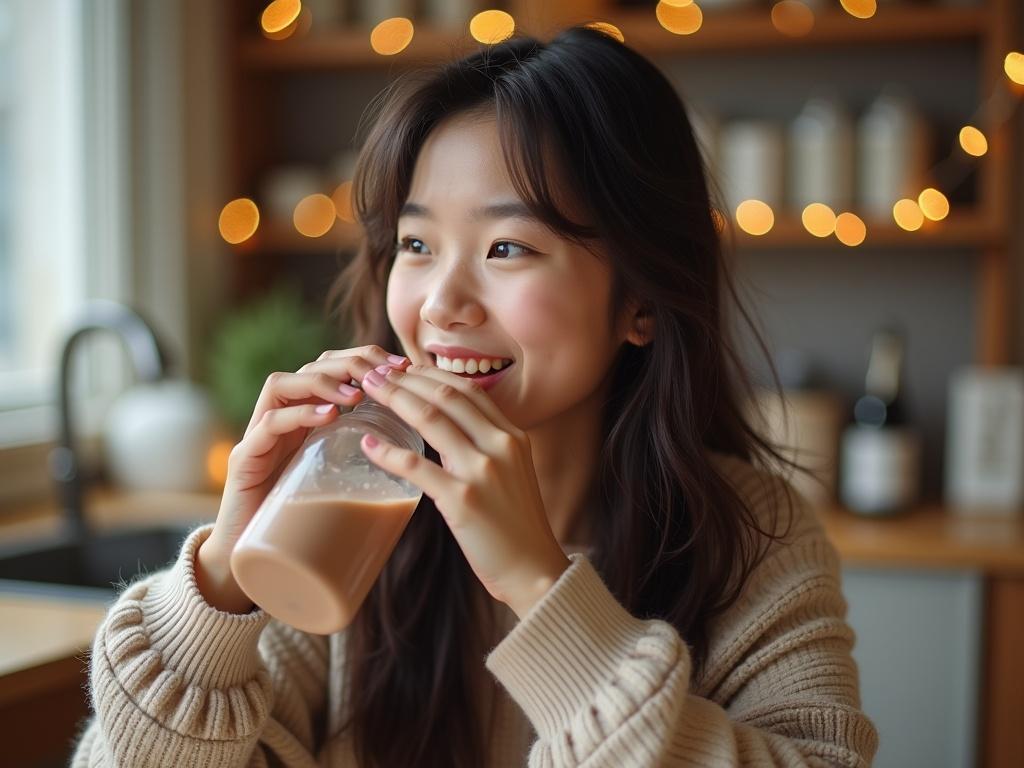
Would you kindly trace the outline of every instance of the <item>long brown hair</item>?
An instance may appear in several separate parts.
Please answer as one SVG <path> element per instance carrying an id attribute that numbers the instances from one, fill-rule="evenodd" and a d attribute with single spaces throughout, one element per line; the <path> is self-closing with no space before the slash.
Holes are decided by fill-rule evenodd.
<path id="1" fill-rule="evenodd" d="M 714 451 L 759 464 L 790 464 L 745 415 L 754 390 L 728 334 L 722 306 L 731 299 L 768 354 L 740 301 L 723 256 L 703 163 L 683 103 L 669 81 L 645 58 L 599 31 L 573 26 L 548 43 L 519 36 L 455 61 L 399 77 L 369 105 L 363 125 L 369 125 L 354 179 L 354 205 L 366 235 L 359 251 L 333 284 L 327 299 L 353 331 L 352 345 L 377 344 L 388 350 L 400 349 L 385 309 L 386 284 L 394 256 L 398 214 L 407 196 L 417 155 L 428 135 L 445 117 L 485 109 L 496 114 L 506 164 L 518 194 L 550 229 L 594 251 L 597 242 L 610 261 L 614 280 L 609 317 L 616 318 L 628 297 L 639 300 L 653 322 L 653 340 L 643 347 L 625 343 L 614 364 L 612 389 L 604 411 L 600 462 L 591 496 L 592 562 L 615 597 L 637 618 L 659 617 L 674 625 L 691 649 L 695 671 L 707 660 L 710 621 L 732 604 L 765 551 L 759 544 L 777 536 L 760 528 L 751 509 L 711 462 Z M 430 498 L 425 496 L 348 633 L 347 684 L 355 750 L 363 768 L 432 765 L 477 767 L 485 764 L 487 732 L 476 701 L 490 625 L 473 609 L 480 586 Z M 574 222 L 556 204 L 556 182 L 572 191 L 593 224 Z M 428 446 L 427 457 L 440 464 L 437 452 Z"/>

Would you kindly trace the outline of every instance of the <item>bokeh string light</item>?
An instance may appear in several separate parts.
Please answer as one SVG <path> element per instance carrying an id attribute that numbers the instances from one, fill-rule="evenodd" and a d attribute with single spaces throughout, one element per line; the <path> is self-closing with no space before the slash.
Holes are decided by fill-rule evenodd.
<path id="1" fill-rule="evenodd" d="M 688 35 L 695 34 L 701 27 L 703 23 L 703 15 L 698 3 L 691 0 L 682 4 L 668 0 L 661 0 L 655 8 L 656 18 L 662 27 L 673 34 L 682 35 Z"/>
<path id="2" fill-rule="evenodd" d="M 336 218 L 336 210 L 332 198 L 320 193 L 314 193 L 305 197 L 296 205 L 293 215 L 293 222 L 296 230 L 301 234 L 311 238 L 316 238 L 325 235 L 334 225 Z"/>
<path id="3" fill-rule="evenodd" d="M 740 203 L 735 212 L 737 224 L 744 232 L 756 236 L 766 235 L 774 226 L 775 218 L 772 208 L 765 202 L 754 199 L 749 199 Z"/>
<path id="4" fill-rule="evenodd" d="M 475 15 L 469 22 L 469 30 L 472 37 L 480 43 L 491 45 L 498 43 L 510 37 L 515 32 L 515 22 L 513 17 L 505 11 L 497 10 L 485 10 Z"/>
<path id="5" fill-rule="evenodd" d="M 230 201 L 222 208 L 218 223 L 218 229 L 223 239 L 230 244 L 236 245 L 246 241 L 255 233 L 259 225 L 260 218 L 258 208 L 254 201 L 248 198 L 241 198 Z"/>
<path id="6" fill-rule="evenodd" d="M 801 219 L 806 230 L 816 237 L 823 238 L 827 237 L 834 233 L 836 226 L 836 215 L 830 207 L 821 203 L 812 203 L 805 207 L 802 213 Z"/>
<path id="7" fill-rule="evenodd" d="M 782 0 L 773 5 L 770 13 L 773 26 L 781 33 L 791 37 L 803 37 L 810 33 L 814 26 L 815 18 L 812 9 L 800 0 Z"/>
<path id="8" fill-rule="evenodd" d="M 296 21 L 302 9 L 301 0 L 273 0 L 264 10 L 260 18 L 261 29 L 266 33 L 273 35 L 283 31 Z"/>
<path id="9" fill-rule="evenodd" d="M 412 41 L 414 34 L 414 26 L 411 20 L 403 17 L 394 17 L 382 21 L 373 28 L 370 37 L 370 44 L 373 51 L 381 55 L 396 55 L 405 49 Z"/>
<path id="10" fill-rule="evenodd" d="M 850 15 L 859 19 L 869 19 L 873 17 L 877 10 L 877 4 L 876 0 L 841 0 L 841 4 L 844 10 Z"/>

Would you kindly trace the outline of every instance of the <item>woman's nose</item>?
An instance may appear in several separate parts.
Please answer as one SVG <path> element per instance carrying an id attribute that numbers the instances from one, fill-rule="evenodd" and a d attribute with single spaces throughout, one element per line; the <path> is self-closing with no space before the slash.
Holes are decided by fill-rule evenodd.
<path id="1" fill-rule="evenodd" d="M 454 324 L 473 325 L 479 324 L 486 315 L 480 293 L 473 280 L 457 270 L 451 270 L 442 278 L 428 288 L 420 313 L 421 319 L 439 328 L 444 328 Z"/>

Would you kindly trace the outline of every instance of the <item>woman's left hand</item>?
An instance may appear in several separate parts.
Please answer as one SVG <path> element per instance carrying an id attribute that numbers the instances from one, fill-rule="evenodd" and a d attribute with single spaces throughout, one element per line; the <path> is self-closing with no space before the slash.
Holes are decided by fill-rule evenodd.
<path id="1" fill-rule="evenodd" d="M 552 532 L 538 487 L 528 436 L 509 422 L 483 388 L 472 381 L 432 366 L 410 365 L 404 372 L 389 368 L 386 376 L 374 382 L 370 373 L 362 382 L 366 394 L 390 408 L 440 453 L 442 467 L 412 451 L 380 440 L 375 447 L 367 434 L 362 441 L 362 449 L 373 463 L 421 488 L 434 501 L 476 575 L 492 597 L 507 604 L 521 619 L 571 564 Z"/>

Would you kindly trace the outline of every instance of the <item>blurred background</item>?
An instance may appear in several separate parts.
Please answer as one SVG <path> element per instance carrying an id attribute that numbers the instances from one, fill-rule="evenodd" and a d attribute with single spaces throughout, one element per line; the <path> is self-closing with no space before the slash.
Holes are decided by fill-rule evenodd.
<path id="1" fill-rule="evenodd" d="M 223 0 L 0 0 L 0 727 L 13 765 L 64 765 L 71 739 L 87 713 L 85 651 L 118 583 L 169 563 L 190 525 L 215 518 L 229 451 L 240 438 L 265 378 L 273 370 L 294 370 L 326 349 L 351 346 L 345 320 L 326 315 L 326 290 L 360 243 L 349 199 L 359 122 L 371 98 L 403 71 L 449 59 L 523 31 L 547 39 L 569 23 L 591 23 L 652 58 L 682 94 L 702 148 L 730 264 L 767 347 L 763 352 L 743 318 L 732 317 L 746 362 L 761 386 L 772 387 L 769 360 L 779 373 L 785 401 L 766 390 L 749 405 L 767 431 L 816 474 L 792 480 L 816 506 L 841 556 L 865 707 L 881 731 L 876 766 L 1024 766 L 1024 661 L 1024 337 L 1019 309 L 1024 292 L 1024 152 L 1024 10 L 1018 0 L 666 0 L 662 2 L 518 0 Z"/>

